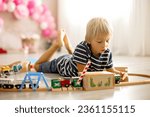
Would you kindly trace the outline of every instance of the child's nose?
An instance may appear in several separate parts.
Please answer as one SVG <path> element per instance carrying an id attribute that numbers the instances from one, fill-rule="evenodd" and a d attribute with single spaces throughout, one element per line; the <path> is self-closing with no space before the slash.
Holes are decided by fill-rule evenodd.
<path id="1" fill-rule="evenodd" d="M 104 48 L 108 46 L 107 42 L 104 42 L 102 46 Z"/>

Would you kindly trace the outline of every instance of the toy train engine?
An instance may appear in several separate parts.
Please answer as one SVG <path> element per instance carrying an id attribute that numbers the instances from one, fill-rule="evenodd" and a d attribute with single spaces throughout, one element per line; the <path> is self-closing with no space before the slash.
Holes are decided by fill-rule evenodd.
<path id="1" fill-rule="evenodd" d="M 9 74 L 10 76 L 11 68 L 9 66 L 4 66 L 0 68 L 0 77 L 5 77 L 6 79 Z"/>
<path id="2" fill-rule="evenodd" d="M 0 81 L 0 88 L 6 89 L 10 89 L 14 88 L 19 89 L 21 88 L 22 80 L 17 80 L 11 79 L 1 78 Z M 28 85 L 31 90 L 32 88 L 32 84 L 31 86 L 30 82 L 26 82 L 23 87 L 24 90 L 27 86 Z M 37 80 L 32 80 L 33 85 L 36 86 Z M 39 88 L 39 86 L 36 87 Z"/>

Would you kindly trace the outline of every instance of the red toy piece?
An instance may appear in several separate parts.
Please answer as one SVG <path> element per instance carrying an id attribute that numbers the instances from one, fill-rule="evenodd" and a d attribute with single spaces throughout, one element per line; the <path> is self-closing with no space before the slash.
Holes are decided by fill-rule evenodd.
<path id="1" fill-rule="evenodd" d="M 0 48 L 0 54 L 6 54 L 8 52 L 2 48 Z"/>

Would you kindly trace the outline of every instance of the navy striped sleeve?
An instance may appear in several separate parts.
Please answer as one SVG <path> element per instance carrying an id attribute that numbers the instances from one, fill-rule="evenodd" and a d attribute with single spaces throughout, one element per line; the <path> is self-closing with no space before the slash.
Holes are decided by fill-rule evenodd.
<path id="1" fill-rule="evenodd" d="M 106 66 L 106 69 L 109 69 L 113 67 L 113 62 L 112 57 L 112 53 L 110 52 L 109 56 L 109 60 Z"/>
<path id="2" fill-rule="evenodd" d="M 73 54 L 73 61 L 77 63 L 84 64 L 86 64 L 88 61 L 88 53 L 85 46 L 88 46 L 86 45 L 85 44 L 81 42 L 81 43 L 77 45 Z"/>

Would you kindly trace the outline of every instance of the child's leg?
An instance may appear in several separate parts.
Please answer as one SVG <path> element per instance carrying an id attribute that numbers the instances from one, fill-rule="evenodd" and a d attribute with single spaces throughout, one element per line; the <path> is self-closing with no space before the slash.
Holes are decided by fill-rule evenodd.
<path id="1" fill-rule="evenodd" d="M 21 61 L 17 61 L 10 64 L 6 65 L 0 65 L 0 68 L 5 66 L 9 66 L 10 68 L 14 65 L 21 63 Z"/>
<path id="2" fill-rule="evenodd" d="M 18 61 L 14 62 L 8 65 L 9 67 L 13 67 L 11 66 L 21 63 L 21 61 Z"/>
<path id="3" fill-rule="evenodd" d="M 65 46 L 69 54 L 73 54 L 74 49 L 71 44 L 65 32 L 65 35 L 63 39 L 64 43 Z"/>
<path id="4" fill-rule="evenodd" d="M 59 48 L 63 45 L 63 41 L 62 41 L 64 37 L 65 34 L 63 30 L 60 30 L 58 33 L 58 37 L 56 41 L 57 42 L 53 42 L 50 48 L 38 59 L 34 65 L 35 70 L 38 71 L 39 69 L 40 64 L 44 63 L 45 62 L 49 61 L 49 60 L 57 50 Z"/>

